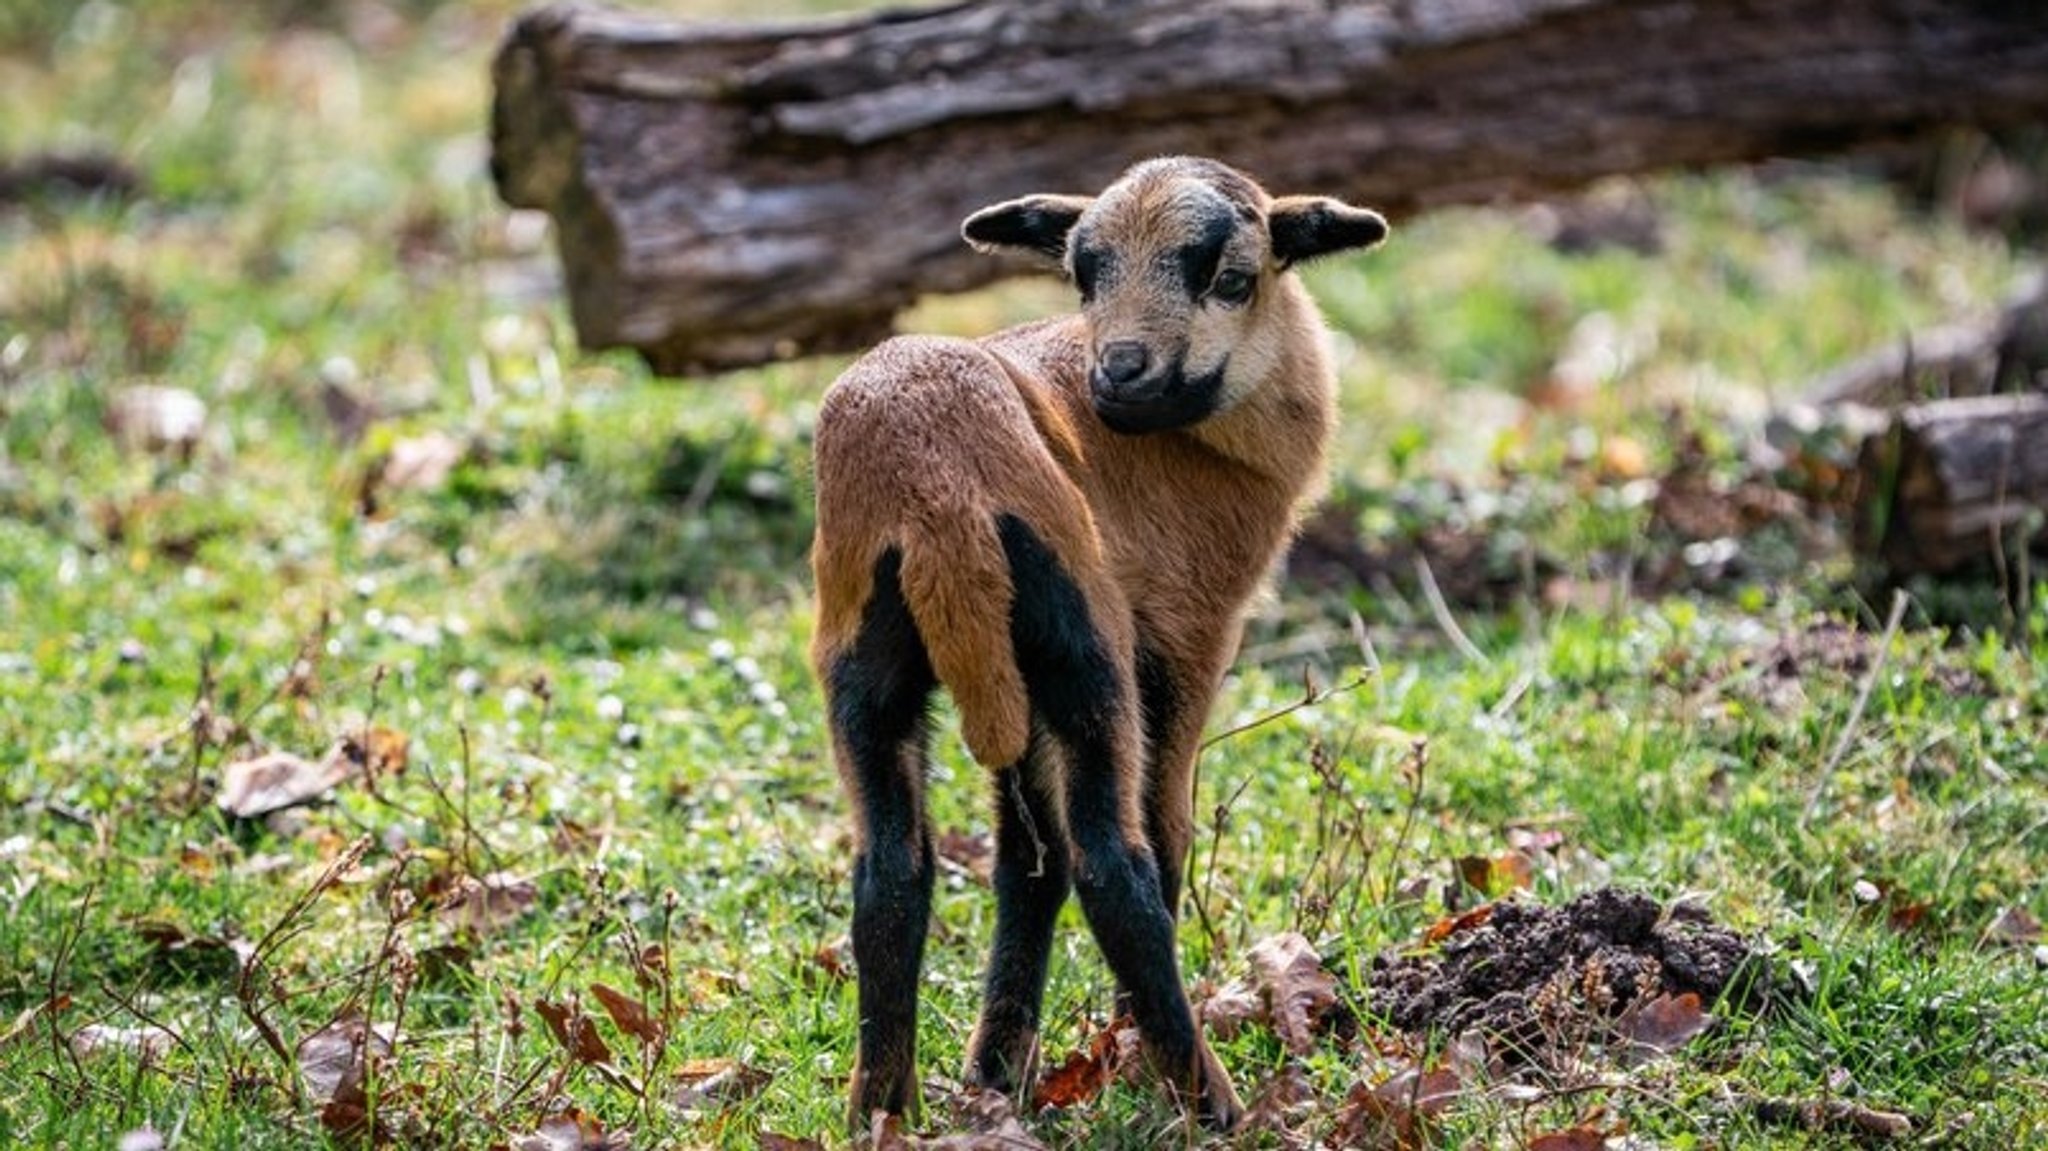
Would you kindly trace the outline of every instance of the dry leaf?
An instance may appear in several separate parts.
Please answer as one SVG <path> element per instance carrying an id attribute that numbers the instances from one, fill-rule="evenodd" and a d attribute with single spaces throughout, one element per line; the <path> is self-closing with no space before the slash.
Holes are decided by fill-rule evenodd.
<path id="1" fill-rule="evenodd" d="M 378 479 L 383 486 L 396 490 L 431 490 L 440 488 L 467 454 L 469 448 L 463 441 L 442 432 L 430 431 L 422 435 L 396 440 L 378 472 Z"/>
<path id="2" fill-rule="evenodd" d="M 1320 958 L 1306 937 L 1295 931 L 1265 938 L 1252 946 L 1249 955 L 1255 985 L 1264 999 L 1275 1031 L 1292 1053 L 1305 1055 L 1313 1048 L 1317 1023 L 1336 1003 L 1336 979 L 1322 969 Z"/>
<path id="3" fill-rule="evenodd" d="M 1423 938 L 1424 945 L 1435 945 L 1452 935 L 1481 927 L 1489 921 L 1494 911 L 1494 904 L 1487 903 L 1458 915 L 1443 918 L 1432 924 L 1425 932 Z"/>
<path id="4" fill-rule="evenodd" d="M 1196 1005 L 1200 1020 L 1211 1033 L 1222 1039 L 1233 1039 L 1246 1024 L 1264 1018 L 1266 1014 L 1264 1001 L 1248 980 L 1238 979 L 1214 990 Z"/>
<path id="5" fill-rule="evenodd" d="M 390 1057 L 397 1036 L 391 1024 L 369 1026 L 360 1015 L 344 1014 L 301 1041 L 297 1049 L 298 1070 L 309 1098 L 323 1105 L 359 1106 L 366 1102 L 364 1090 L 368 1060 Z"/>
<path id="6" fill-rule="evenodd" d="M 839 938 L 818 948 L 812 955 L 813 962 L 832 980 L 843 981 L 852 978 L 852 957 L 850 936 L 840 936 Z"/>
<path id="7" fill-rule="evenodd" d="M 1460 857 L 1455 861 L 1457 870 L 1464 883 L 1492 900 L 1513 891 L 1528 888 L 1534 880 L 1534 869 L 1530 856 L 1520 851 L 1511 851 L 1497 857 L 1473 856 Z"/>
<path id="8" fill-rule="evenodd" d="M 82 1058 L 114 1051 L 132 1051 L 142 1063 L 154 1063 L 168 1054 L 175 1040 L 170 1032 L 156 1025 L 128 1028 L 99 1024 L 88 1024 L 69 1034 L 69 1044 L 72 1052 Z"/>
<path id="9" fill-rule="evenodd" d="M 646 1008 L 638 1001 L 602 983 L 590 984 L 591 992 L 614 1023 L 622 1032 L 650 1046 L 661 1042 L 664 1033 L 662 1024 L 650 1016 Z"/>
<path id="10" fill-rule="evenodd" d="M 995 849 L 991 837 L 986 833 L 969 833 L 955 829 L 942 832 L 937 838 L 934 849 L 940 858 L 957 866 L 985 887 L 992 882 Z"/>
<path id="11" fill-rule="evenodd" d="M 1129 1017 L 1120 1016 L 1090 1038 L 1085 1049 L 1077 1050 L 1058 1066 L 1041 1076 L 1033 1096 L 1039 1108 L 1067 1108 L 1094 1099 L 1114 1077 L 1120 1061 L 1119 1031 L 1135 1028 Z"/>
<path id="12" fill-rule="evenodd" d="M 532 881 L 503 872 L 495 872 L 480 878 L 457 876 L 442 897 L 440 914 L 466 929 L 479 935 L 501 929 L 515 922 L 533 909 L 538 899 L 538 890 Z"/>
<path id="13" fill-rule="evenodd" d="M 577 1062 L 585 1064 L 611 1064 L 613 1057 L 590 1016 L 583 1012 L 573 998 L 568 1003 L 559 1003 L 543 998 L 534 1001 L 534 1008 L 540 1014 L 559 1043 Z"/>
<path id="14" fill-rule="evenodd" d="M 2042 937 L 2042 924 L 2023 907 L 2015 905 L 2002 908 L 1986 929 L 1986 939 L 1995 943 L 2014 946 L 2022 946 L 2040 941 Z"/>
<path id="15" fill-rule="evenodd" d="M 1752 1101 L 1756 1115 L 1762 1123 L 1796 1127 L 1815 1132 L 1829 1131 L 1861 1136 L 1888 1139 L 1905 1138 L 1912 1133 L 1914 1125 L 1910 1117 L 1904 1114 L 1875 1109 L 1840 1098 L 1810 1099 L 1759 1098 Z"/>
<path id="16" fill-rule="evenodd" d="M 533 1133 L 516 1137 L 510 1143 L 511 1151 L 617 1151 L 631 1146 L 630 1136 L 623 1132 L 606 1133 L 597 1119 L 575 1107 L 544 1119 Z"/>
<path id="17" fill-rule="evenodd" d="M 110 398 L 105 415 L 106 427 L 116 440 L 128 448 L 151 452 L 170 451 L 189 455 L 203 434 L 207 415 L 207 406 L 196 394 L 186 389 L 157 385 L 139 385 L 122 389 Z"/>
<path id="18" fill-rule="evenodd" d="M 1340 1144 L 1378 1147 L 1421 1148 L 1429 1143 L 1429 1119 L 1440 1113 L 1465 1090 L 1457 1073 L 1447 1069 L 1424 1071 L 1410 1065 L 1377 1085 L 1356 1084 L 1339 1112 L 1338 1133 Z"/>
<path id="19" fill-rule="evenodd" d="M 770 1131 L 762 1131 L 758 1138 L 757 1145 L 758 1151 L 826 1151 L 825 1145 L 817 1140 L 808 1138 L 802 1139 L 786 1136 Z"/>
<path id="20" fill-rule="evenodd" d="M 1623 1031 L 1634 1046 L 1651 1053 L 1664 1054 L 1675 1051 L 1712 1026 L 1715 1018 L 1703 1010 L 1698 993 L 1686 992 L 1678 995 L 1658 995 L 1631 1008 L 1623 1024 Z"/>
<path id="21" fill-rule="evenodd" d="M 288 752 L 271 752 L 233 763 L 224 768 L 217 805 L 228 814 L 247 820 L 316 800 L 348 778 L 351 769 L 344 758 L 330 755 L 317 763 Z"/>
<path id="22" fill-rule="evenodd" d="M 715 1110 L 743 1101 L 762 1090 L 773 1078 L 769 1072 L 729 1059 L 689 1059 L 674 1073 L 675 1087 L 669 1098 L 671 1105 L 683 1112 Z"/>
<path id="23" fill-rule="evenodd" d="M 1606 1143 L 1606 1135 L 1603 1131 L 1584 1125 L 1575 1125 L 1566 1129 L 1537 1135 L 1528 1142 L 1526 1151 L 1602 1151 Z"/>

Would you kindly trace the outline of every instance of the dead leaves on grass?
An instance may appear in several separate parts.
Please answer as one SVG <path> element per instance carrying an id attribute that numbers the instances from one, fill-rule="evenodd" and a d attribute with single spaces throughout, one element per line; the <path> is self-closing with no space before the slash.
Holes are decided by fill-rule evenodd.
<path id="1" fill-rule="evenodd" d="M 223 770 L 217 804 L 226 814 L 243 819 L 257 819 L 272 813 L 314 801 L 354 778 L 374 779 L 404 772 L 409 759 L 409 739 L 402 731 L 374 725 L 362 731 L 343 736 L 317 762 L 286 751 L 271 751 L 228 764 Z"/>

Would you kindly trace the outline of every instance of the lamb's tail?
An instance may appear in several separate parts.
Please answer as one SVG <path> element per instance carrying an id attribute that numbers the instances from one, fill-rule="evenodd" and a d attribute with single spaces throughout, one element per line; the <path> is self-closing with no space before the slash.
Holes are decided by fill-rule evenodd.
<path id="1" fill-rule="evenodd" d="M 902 583 L 905 598 L 937 678 L 950 691 L 961 719 L 962 737 L 977 762 L 994 769 L 1019 763 L 1025 752 L 1030 730 L 1030 702 L 1013 646 L 1010 623 L 1014 592 L 1008 564 L 995 522 L 983 516 L 969 516 L 951 522 L 945 535 L 928 534 L 910 525 L 902 537 Z"/>

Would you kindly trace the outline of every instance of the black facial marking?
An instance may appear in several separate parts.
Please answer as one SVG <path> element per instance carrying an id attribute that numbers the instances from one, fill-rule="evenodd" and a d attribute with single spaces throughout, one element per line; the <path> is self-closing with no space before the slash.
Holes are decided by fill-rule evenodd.
<path id="1" fill-rule="evenodd" d="M 1225 246 L 1236 230 L 1237 222 L 1232 211 L 1220 208 L 1203 215 L 1196 239 L 1176 250 L 1172 258 L 1182 284 L 1190 299 L 1201 298 L 1216 273 Z"/>
<path id="2" fill-rule="evenodd" d="M 1113 251 L 1092 243 L 1092 236 L 1085 235 L 1077 237 L 1073 255 L 1073 272 L 1076 285 L 1084 302 L 1093 299 L 1104 282 L 1116 274 L 1116 259 Z"/>
<path id="3" fill-rule="evenodd" d="M 1189 426 L 1214 414 L 1221 402 L 1223 379 L 1229 363 L 1227 358 L 1208 373 L 1187 377 L 1177 368 L 1140 397 L 1095 385 L 1093 389 L 1093 404 L 1097 415 L 1110 430 L 1123 434 L 1140 434 L 1163 431 Z"/>

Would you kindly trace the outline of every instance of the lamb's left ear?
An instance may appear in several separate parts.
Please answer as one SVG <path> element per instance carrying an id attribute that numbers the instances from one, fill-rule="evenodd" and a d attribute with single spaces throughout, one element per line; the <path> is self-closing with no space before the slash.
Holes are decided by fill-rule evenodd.
<path id="1" fill-rule="evenodd" d="M 1373 247 L 1386 237 L 1390 229 L 1384 218 L 1372 210 L 1355 207 L 1327 197 L 1289 196 L 1274 200 L 1268 214 L 1268 225 L 1274 257 L 1283 267 L 1337 251 Z"/>
<path id="2" fill-rule="evenodd" d="M 967 217 L 962 226 L 962 236 L 979 251 L 1011 249 L 1028 251 L 1059 260 L 1064 258 L 1067 235 L 1092 201 L 1090 197 L 1041 194 L 1004 202 L 980 210 Z"/>

